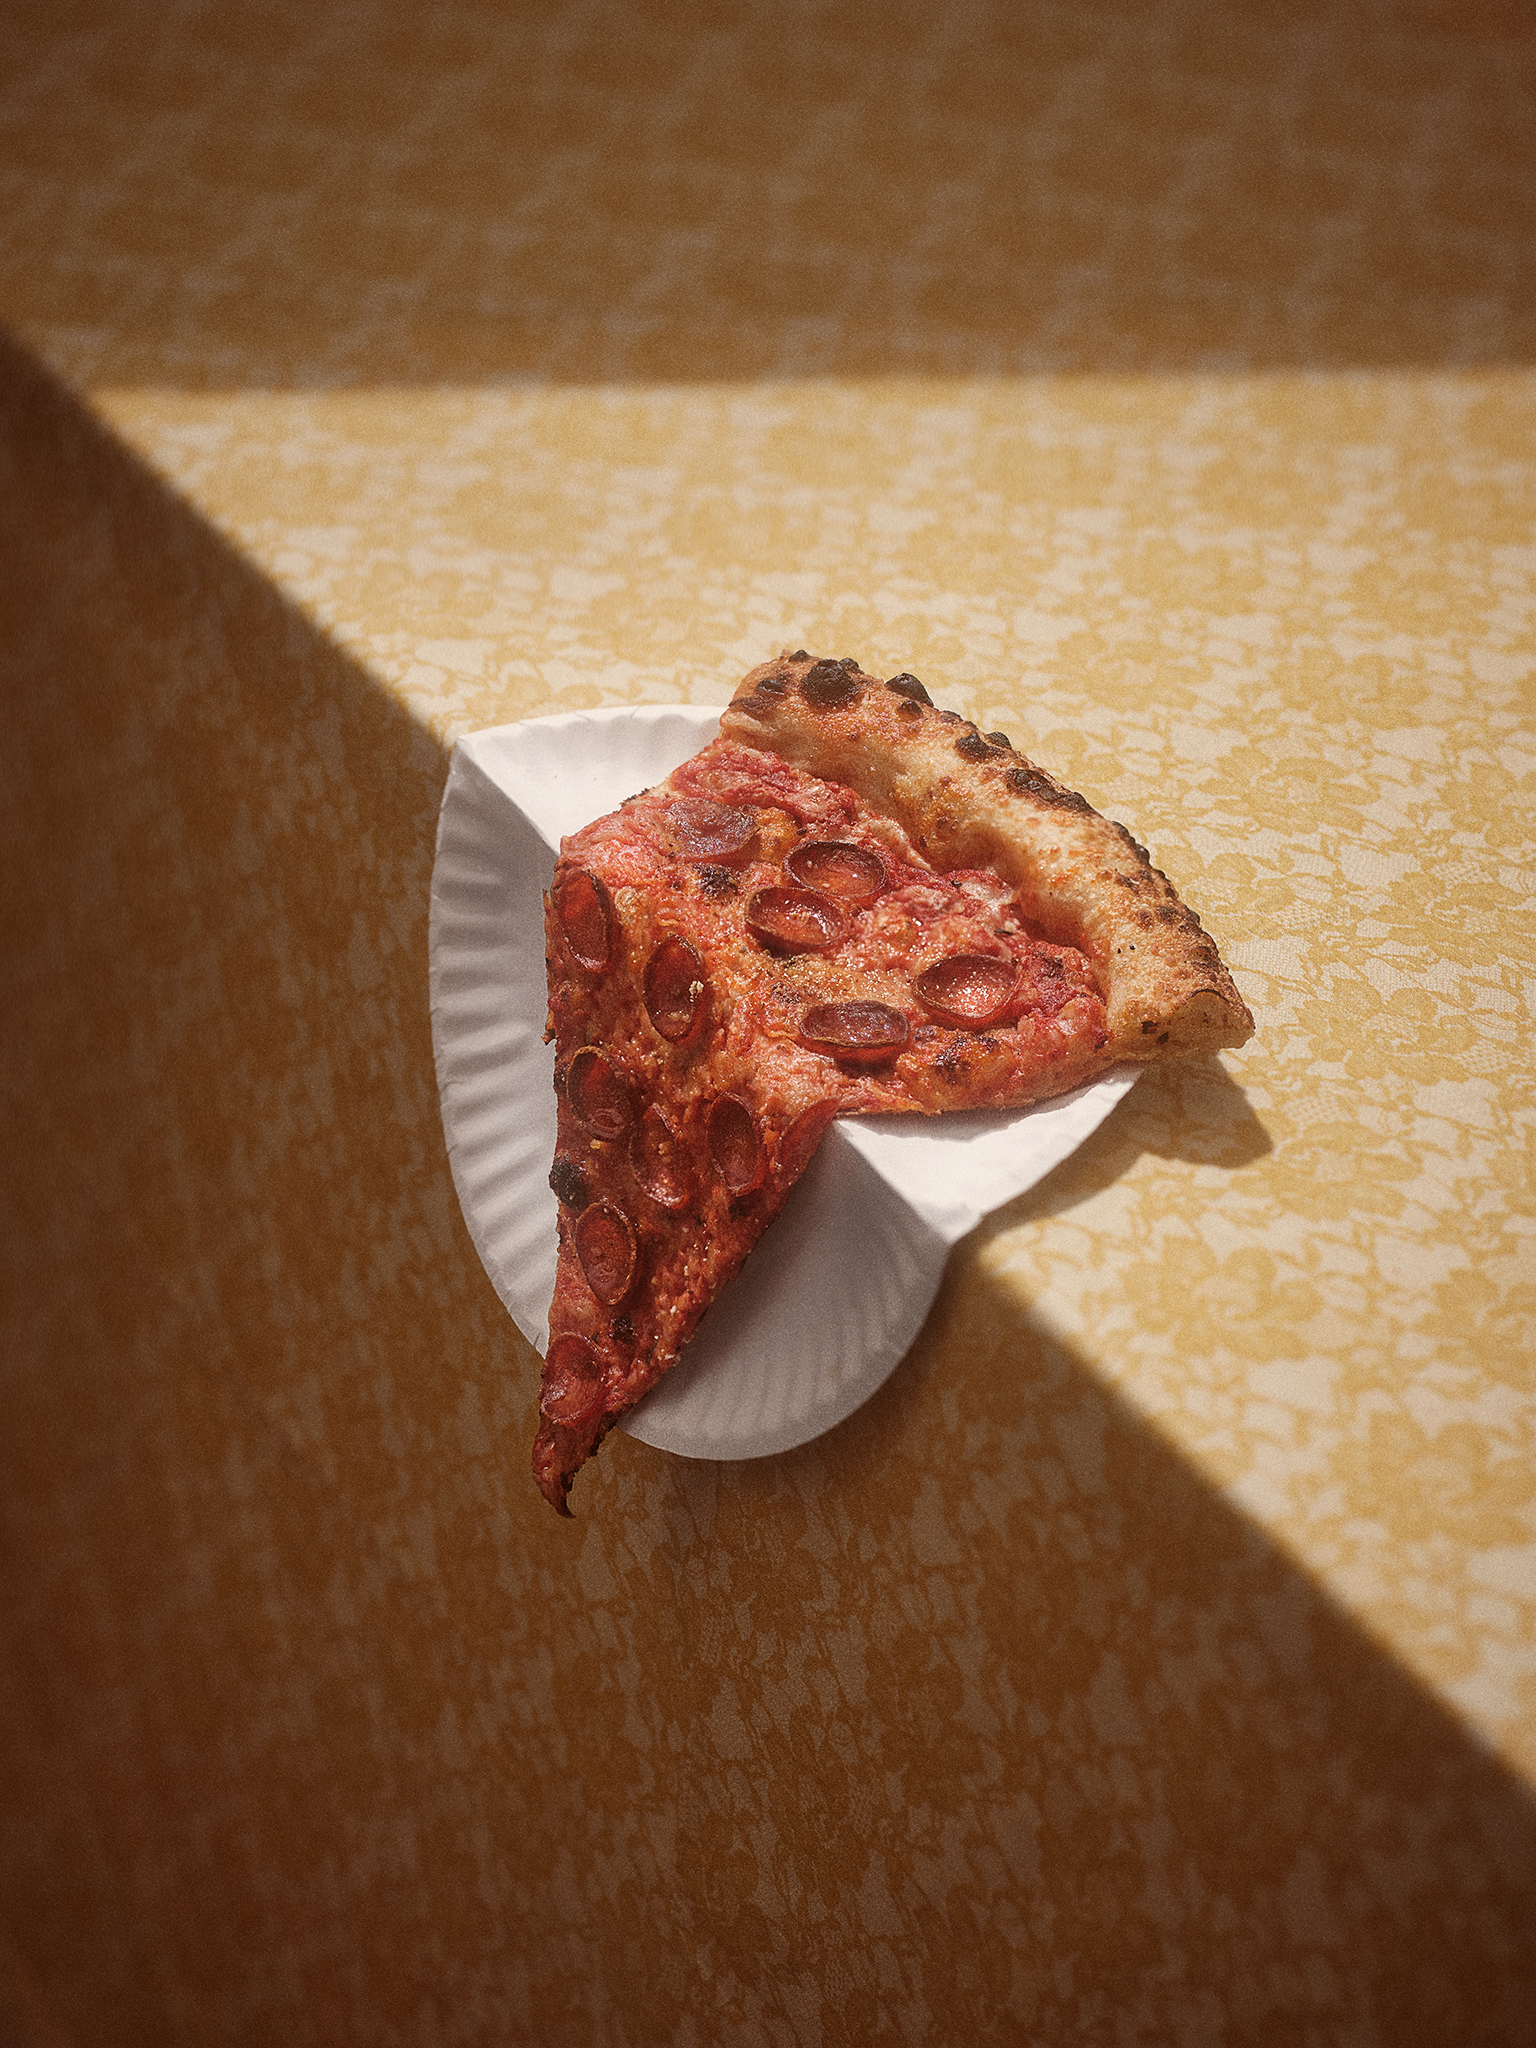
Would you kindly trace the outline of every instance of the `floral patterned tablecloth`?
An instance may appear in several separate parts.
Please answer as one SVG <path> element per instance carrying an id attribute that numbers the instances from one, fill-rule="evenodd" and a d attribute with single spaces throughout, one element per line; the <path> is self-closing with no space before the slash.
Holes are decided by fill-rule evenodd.
<path id="1" fill-rule="evenodd" d="M 0 109 L 0 314 L 5 320 L 9 884 L 11 1267 L 0 1901 L 18 2004 L 85 2040 L 1516 2042 L 1536 1996 L 1536 1433 L 1531 1075 L 1536 475 L 1529 29 L 1520 9 L 1387 8 L 675 9 L 97 8 L 18 22 Z M 565 707 L 725 698 L 742 670 L 788 643 L 906 670 L 1130 824 L 1216 933 L 1259 1022 L 1243 1052 L 1153 1072 L 1074 1159 L 962 1245 L 919 1345 L 869 1409 L 805 1452 L 741 1468 L 691 1466 L 615 1437 L 558 1527 L 525 1477 L 537 1364 L 491 1295 L 454 1209 L 431 1078 L 424 952 L 433 816 L 456 734 Z"/>

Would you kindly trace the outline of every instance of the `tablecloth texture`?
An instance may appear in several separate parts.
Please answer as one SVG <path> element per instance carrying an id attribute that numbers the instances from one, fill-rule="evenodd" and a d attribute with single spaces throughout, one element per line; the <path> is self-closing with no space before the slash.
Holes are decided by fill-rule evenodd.
<path id="1" fill-rule="evenodd" d="M 7 985 L 0 1917 L 19 2038 L 161 2043 L 1526 2042 L 1536 2007 L 1536 1204 L 1532 1197 L 1536 718 L 1536 38 L 1521 6 L 677 6 L 127 5 L 8 9 L 0 112 L 4 949 Z M 695 1466 L 613 1438 L 558 1525 L 526 1477 L 538 1368 L 480 1272 L 453 1202 L 430 1063 L 425 924 L 436 807 L 457 733 L 587 704 L 725 700 L 742 670 L 787 644 L 912 672 L 1130 825 L 1216 933 L 1259 1022 L 1242 1052 L 1151 1072 L 1081 1153 L 961 1246 L 918 1346 L 867 1410 L 801 1453 L 738 1467 Z"/>

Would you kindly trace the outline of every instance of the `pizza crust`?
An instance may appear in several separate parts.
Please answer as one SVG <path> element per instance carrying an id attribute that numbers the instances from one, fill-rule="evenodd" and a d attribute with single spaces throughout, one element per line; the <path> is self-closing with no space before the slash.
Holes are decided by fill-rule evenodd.
<path id="1" fill-rule="evenodd" d="M 1082 947 L 1105 983 L 1109 1051 L 1117 1061 L 1143 1061 L 1241 1046 L 1253 1034 L 1253 1019 L 1200 921 L 1129 833 L 1016 751 L 1003 734 L 982 735 L 968 720 L 934 707 L 913 677 L 883 682 L 848 662 L 819 661 L 802 651 L 763 664 L 745 677 L 721 720 L 721 735 L 772 754 L 801 770 L 847 786 L 901 823 L 919 850 L 936 868 L 993 867 L 1018 891 L 1021 908 L 1050 938 Z"/>

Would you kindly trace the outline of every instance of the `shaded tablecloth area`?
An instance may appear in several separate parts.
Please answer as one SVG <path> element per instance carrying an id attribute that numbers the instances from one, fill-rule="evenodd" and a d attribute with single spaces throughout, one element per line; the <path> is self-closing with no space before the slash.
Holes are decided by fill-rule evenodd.
<path id="1" fill-rule="evenodd" d="M 1531 1133 L 1536 36 L 1519 6 L 907 5 L 210 5 L 11 7 L 0 107 L 0 604 L 5 1340 L 0 1378 L 0 2032 L 26 2043 L 304 2043 L 1527 2042 L 1536 1994 L 1536 1524 Z M 919 1344 L 875 1400 L 824 1440 L 781 1459 L 711 1467 L 613 1438 L 559 1525 L 526 1477 L 538 1368 L 480 1271 L 452 1198 L 430 1057 L 425 928 L 436 808 L 457 733 L 593 703 L 724 701 L 741 670 L 787 643 L 911 671 L 1129 823 L 1217 933 L 1260 1022 L 1243 1052 L 1150 1074 L 1074 1159 L 960 1246 Z"/>

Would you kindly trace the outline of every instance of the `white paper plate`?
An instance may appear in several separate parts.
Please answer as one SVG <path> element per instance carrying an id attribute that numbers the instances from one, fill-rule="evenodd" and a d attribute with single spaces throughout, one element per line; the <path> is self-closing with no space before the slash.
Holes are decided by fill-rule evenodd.
<path id="1" fill-rule="evenodd" d="M 878 1388 L 914 1340 L 939 1284 L 949 1247 L 992 1209 L 1034 1185 L 1091 1133 L 1128 1090 L 1140 1069 L 1125 1067 L 1068 1096 L 1025 1112 L 845 1120 L 833 1125 L 800 1185 L 700 1327 L 683 1360 L 619 1425 L 645 1443 L 686 1456 L 732 1460 L 777 1453 L 813 1439 L 847 1416 Z M 441 1106 L 454 1180 L 469 1231 L 493 1284 L 523 1333 L 543 1352 L 555 1275 L 557 1202 L 547 1182 L 556 1137 L 552 1048 L 542 1042 L 546 1008 L 542 902 L 560 839 L 659 780 L 716 734 L 719 714 L 701 706 L 644 707 L 559 715 L 473 733 L 456 746 L 441 810 L 431 897 L 430 953 L 433 1038 Z"/>

